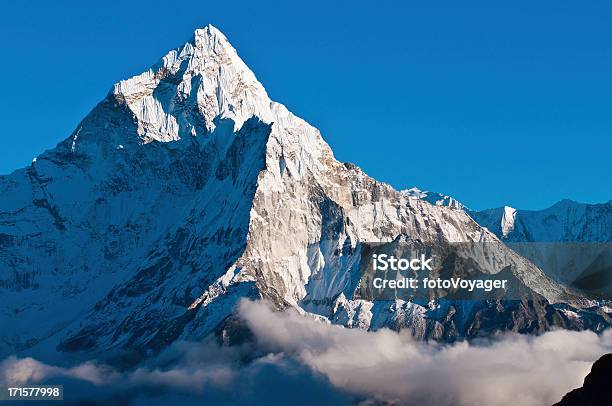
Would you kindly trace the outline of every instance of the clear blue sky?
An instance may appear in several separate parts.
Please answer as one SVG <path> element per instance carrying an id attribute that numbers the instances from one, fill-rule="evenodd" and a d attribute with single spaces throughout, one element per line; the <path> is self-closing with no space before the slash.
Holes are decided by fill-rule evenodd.
<path id="1" fill-rule="evenodd" d="M 0 100 L 0 173 L 5 174 L 28 164 L 34 156 L 68 136 L 82 118 L 101 100 L 114 82 L 145 70 L 168 50 L 188 41 L 194 29 L 210 22 L 224 32 L 273 98 L 320 129 L 340 160 L 354 162 L 371 175 L 400 188 L 415 186 L 451 194 L 475 210 L 507 204 L 526 209 L 544 208 L 563 198 L 587 202 L 602 202 L 612 199 L 612 4 L 608 1 L 513 1 L 497 7 L 490 1 L 339 2 L 183 1 L 62 2 L 15 2 L 1 6 L 0 25 L 2 96 Z"/>

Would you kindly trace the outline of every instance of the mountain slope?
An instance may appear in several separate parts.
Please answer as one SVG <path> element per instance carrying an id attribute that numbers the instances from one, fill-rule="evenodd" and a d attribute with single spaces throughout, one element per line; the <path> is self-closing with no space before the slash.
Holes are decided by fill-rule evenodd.
<path id="1" fill-rule="evenodd" d="M 517 210 L 508 206 L 476 212 L 469 213 L 478 223 L 487 228 L 506 241 L 515 242 L 612 242 L 612 201 L 600 204 L 588 204 L 580 203 L 569 200 L 563 200 L 548 208 L 540 211 Z"/>
<path id="2" fill-rule="evenodd" d="M 567 292 L 526 260 L 502 246 L 495 255 L 507 257 L 519 270 L 515 276 L 538 295 L 538 301 L 509 303 L 441 303 L 435 306 L 398 301 L 392 304 L 355 298 L 360 246 L 367 242 L 391 242 L 403 237 L 435 244 L 440 242 L 499 241 L 495 235 L 479 226 L 466 212 L 411 198 L 371 178 L 354 165 L 337 162 L 317 130 L 271 99 L 221 32 L 211 26 L 196 31 L 191 41 L 166 55 L 146 73 L 116 84 L 106 98 L 84 119 L 68 139 L 38 157 L 29 167 L 0 178 L 0 275 L 0 324 L 12 327 L 0 335 L 0 356 L 21 351 L 43 359 L 102 356 L 130 366 L 178 339 L 195 340 L 215 332 L 224 337 L 233 335 L 232 309 L 242 297 L 265 298 L 280 308 L 291 306 L 347 326 L 374 329 L 386 326 L 410 329 L 415 336 L 451 339 L 508 330 L 537 333 L 553 326 L 600 329 L 610 321 L 602 312 L 574 318 L 548 303 L 563 300 Z"/>
<path id="3" fill-rule="evenodd" d="M 547 274 L 551 279 L 582 292 L 582 295 L 598 299 L 612 300 L 612 279 L 609 275 L 612 263 L 612 202 L 597 204 L 585 204 L 567 200 L 563 200 L 546 209 L 538 211 L 517 210 L 510 207 L 506 207 L 469 213 L 475 220 L 499 236 L 508 246 L 521 255 L 528 258 Z"/>

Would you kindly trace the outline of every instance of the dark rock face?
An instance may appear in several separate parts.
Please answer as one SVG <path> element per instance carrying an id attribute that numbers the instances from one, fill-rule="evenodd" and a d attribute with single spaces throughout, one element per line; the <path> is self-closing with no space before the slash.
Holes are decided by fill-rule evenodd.
<path id="1" fill-rule="evenodd" d="M 612 404 L 612 391 L 610 387 L 612 383 L 612 353 L 604 355 L 594 363 L 590 373 L 586 376 L 582 387 L 573 390 L 564 396 L 561 401 L 553 406 L 572 406 L 595 405 L 608 405 Z"/>

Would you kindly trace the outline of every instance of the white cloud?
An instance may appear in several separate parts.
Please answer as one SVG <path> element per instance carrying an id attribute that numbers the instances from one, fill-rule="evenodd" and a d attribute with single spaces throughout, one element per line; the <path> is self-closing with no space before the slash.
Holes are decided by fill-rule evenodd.
<path id="1" fill-rule="evenodd" d="M 339 404 L 375 398 L 400 404 L 457 405 L 461 406 L 500 405 L 532 406 L 549 405 L 559 400 L 567 392 L 581 385 L 593 362 L 605 353 L 612 352 L 612 329 L 599 336 L 590 332 L 553 331 L 538 337 L 507 335 L 475 344 L 461 343 L 450 345 L 416 342 L 407 334 L 386 330 L 367 332 L 335 326 L 290 311 L 282 313 L 273 311 L 263 302 L 242 301 L 237 314 L 245 321 L 256 337 L 256 343 L 240 347 L 220 347 L 211 340 L 200 343 L 177 343 L 140 368 L 127 372 L 120 372 L 94 362 L 87 362 L 71 368 L 51 366 L 30 358 L 10 357 L 0 363 L 0 386 L 42 383 L 56 384 L 64 380 L 73 385 L 64 392 L 75 399 L 91 397 L 93 389 L 100 388 L 96 396 L 108 396 L 105 400 L 148 404 L 150 400 L 187 401 L 241 404 L 262 403 Z"/>
<path id="2" fill-rule="evenodd" d="M 320 322 L 291 312 L 280 313 L 272 311 L 266 304 L 244 301 L 239 308 L 239 312 L 262 345 L 271 351 L 281 351 L 295 357 L 315 370 L 326 375 L 334 385 L 353 392 L 386 400 L 395 400 L 409 404 L 466 405 L 511 405 L 522 406 L 549 405 L 559 400 L 566 392 L 581 385 L 593 362 L 603 354 L 612 351 L 612 330 L 599 336 L 591 332 L 553 331 L 538 337 L 508 335 L 474 345 L 463 342 L 452 345 L 441 345 L 416 342 L 408 335 L 387 330 L 372 332 L 344 328 Z"/>

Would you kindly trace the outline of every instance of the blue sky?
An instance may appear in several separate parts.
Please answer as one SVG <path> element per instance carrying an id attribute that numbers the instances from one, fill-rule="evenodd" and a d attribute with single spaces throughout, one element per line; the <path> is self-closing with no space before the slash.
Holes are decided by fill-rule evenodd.
<path id="1" fill-rule="evenodd" d="M 450 194 L 476 210 L 506 204 L 525 209 L 544 208 L 565 197 L 584 202 L 603 202 L 611 199 L 612 125 L 612 4 L 605 1 L 515 1 L 495 6 L 489 1 L 388 2 L 188 1 L 103 2 L 97 7 L 79 2 L 27 2 L 3 5 L 0 14 L 0 42 L 3 55 L 0 67 L 3 95 L 0 99 L 0 173 L 5 174 L 28 164 L 34 156 L 68 136 L 81 119 L 103 98 L 114 82 L 144 71 L 168 50 L 187 41 L 195 28 L 211 23 L 222 30 L 274 99 L 319 128 L 340 160 L 354 162 L 372 176 L 401 188 L 415 186 Z"/>

